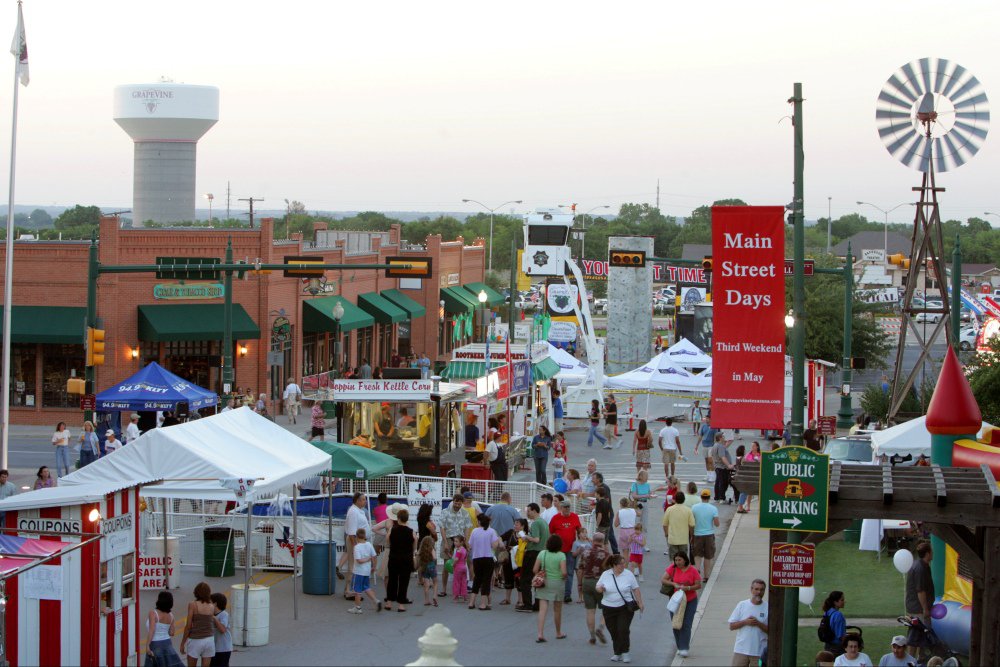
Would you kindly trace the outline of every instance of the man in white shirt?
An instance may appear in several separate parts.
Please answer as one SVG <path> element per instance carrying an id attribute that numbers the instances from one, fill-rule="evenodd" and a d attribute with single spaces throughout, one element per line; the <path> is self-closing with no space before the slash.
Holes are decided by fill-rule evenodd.
<path id="1" fill-rule="evenodd" d="M 117 440 L 115 436 L 115 432 L 111 429 L 108 429 L 105 434 L 106 436 L 106 441 L 104 445 L 105 455 L 109 455 L 114 451 L 118 449 L 122 446 L 122 442 Z"/>
<path id="2" fill-rule="evenodd" d="M 291 424 L 296 424 L 296 419 L 300 410 L 300 404 L 302 393 L 300 387 L 295 383 L 294 378 L 289 378 L 288 382 L 283 394 L 283 399 L 285 407 L 285 412 L 289 419 Z"/>
<path id="3" fill-rule="evenodd" d="M 728 620 L 730 630 L 737 632 L 732 663 L 734 667 L 750 667 L 757 664 L 763 649 L 766 645 L 768 626 L 768 606 L 764 598 L 766 587 L 765 581 L 756 578 L 751 585 L 751 597 L 738 603 Z"/>
<path id="4" fill-rule="evenodd" d="M 131 413 L 130 422 L 125 431 L 125 444 L 132 443 L 140 437 L 140 433 L 138 425 L 139 418 L 140 416 L 136 413 Z"/>
<path id="5" fill-rule="evenodd" d="M 676 461 L 678 454 L 683 457 L 683 453 L 678 429 L 672 425 L 674 421 L 670 418 L 666 418 L 666 427 L 660 430 L 658 440 L 660 450 L 661 449 L 665 475 L 667 479 L 675 475 L 676 471 Z"/>
<path id="6" fill-rule="evenodd" d="M 541 495 L 540 502 L 542 509 L 540 516 L 547 526 L 553 517 L 558 513 L 558 509 L 554 505 L 554 499 L 552 494 L 546 492 Z"/>
<path id="7" fill-rule="evenodd" d="M 357 532 L 359 528 L 363 528 L 367 531 L 371 529 L 367 515 L 364 510 L 367 506 L 367 497 L 362 493 L 358 492 L 353 495 L 352 505 L 346 513 L 344 531 L 346 543 L 344 552 L 338 564 L 339 569 L 346 564 L 348 571 L 348 582 L 353 573 L 354 561 L 353 557 L 354 548 L 357 543 Z M 345 593 L 345 598 L 354 599 L 354 592 L 349 584 Z"/>

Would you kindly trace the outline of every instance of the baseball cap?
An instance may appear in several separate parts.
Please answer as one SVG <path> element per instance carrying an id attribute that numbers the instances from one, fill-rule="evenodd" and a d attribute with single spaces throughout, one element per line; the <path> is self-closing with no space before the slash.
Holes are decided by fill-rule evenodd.
<path id="1" fill-rule="evenodd" d="M 700 497 L 707 498 L 711 497 L 711 491 L 707 489 L 703 489 L 700 493 Z"/>
<path id="2" fill-rule="evenodd" d="M 563 507 L 567 508 L 571 507 L 571 503 L 567 500 L 564 500 L 560 502 L 560 506 Z"/>
<path id="3" fill-rule="evenodd" d="M 464 498 L 469 499 L 473 498 L 474 496 L 475 495 L 471 492 L 465 492 L 463 495 Z"/>
<path id="4" fill-rule="evenodd" d="M 901 635 L 897 635 L 892 638 L 891 644 L 895 646 L 906 647 L 906 638 Z"/>
<path id="5" fill-rule="evenodd" d="M 105 432 L 105 436 L 112 436 L 116 433 L 113 430 L 109 429 Z"/>

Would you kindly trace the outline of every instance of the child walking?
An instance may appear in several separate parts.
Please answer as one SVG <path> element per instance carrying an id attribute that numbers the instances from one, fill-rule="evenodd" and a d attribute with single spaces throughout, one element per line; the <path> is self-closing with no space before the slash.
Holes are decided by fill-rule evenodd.
<path id="1" fill-rule="evenodd" d="M 417 569 L 424 592 L 424 606 L 438 606 L 437 599 L 437 579 L 435 545 L 435 539 L 428 534 L 420 542 L 417 557 Z"/>
<path id="2" fill-rule="evenodd" d="M 634 573 L 638 572 L 638 580 L 641 584 L 644 580 L 642 570 L 646 539 L 643 530 L 642 524 L 637 522 L 628 544 L 629 554 L 629 560 L 628 564 L 629 570 Z"/>
<path id="3" fill-rule="evenodd" d="M 563 478 L 567 463 L 567 445 L 563 431 L 558 431 L 553 442 L 553 453 L 554 457 L 553 461 L 554 479 L 558 479 Z"/>
<path id="4" fill-rule="evenodd" d="M 454 547 L 453 552 L 453 580 L 452 589 L 454 601 L 468 602 L 468 583 L 467 552 L 465 538 L 462 536 L 456 536 L 452 538 Z"/>
<path id="5" fill-rule="evenodd" d="M 227 597 L 221 593 L 213 593 L 210 597 L 211 602 L 215 605 L 214 628 L 215 655 L 211 658 L 210 667 L 229 667 L 233 647 L 229 617 L 227 610 Z"/>
<path id="6" fill-rule="evenodd" d="M 382 602 L 377 600 L 370 584 L 372 564 L 376 558 L 375 550 L 372 544 L 367 541 L 365 528 L 358 528 L 356 536 L 357 542 L 354 548 L 354 572 L 351 586 L 354 592 L 355 607 L 347 609 L 348 613 L 357 614 L 362 614 L 362 595 L 367 595 L 375 606 L 378 613 L 382 610 Z"/>

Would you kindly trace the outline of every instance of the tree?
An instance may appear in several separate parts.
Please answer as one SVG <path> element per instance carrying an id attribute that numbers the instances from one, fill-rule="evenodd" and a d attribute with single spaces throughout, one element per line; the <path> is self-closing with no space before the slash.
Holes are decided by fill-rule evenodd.
<path id="1" fill-rule="evenodd" d="M 970 386 L 979 405 L 983 420 L 992 423 L 997 423 L 1000 418 L 1000 336 L 995 336 L 986 343 L 986 349 L 976 353 L 970 365 L 971 371 L 968 376 Z"/>
<path id="2" fill-rule="evenodd" d="M 53 225 L 53 220 L 49 213 L 43 209 L 37 208 L 30 213 L 28 220 L 28 226 L 38 229 L 52 227 Z M 15 216 L 15 221 L 17 221 L 17 216 Z"/>
<path id="3" fill-rule="evenodd" d="M 78 227 L 94 227 L 98 226 L 101 214 L 99 207 L 95 206 L 82 206 L 78 204 L 72 208 L 66 210 L 57 217 L 54 222 L 55 229 L 60 230 L 66 230 Z"/>

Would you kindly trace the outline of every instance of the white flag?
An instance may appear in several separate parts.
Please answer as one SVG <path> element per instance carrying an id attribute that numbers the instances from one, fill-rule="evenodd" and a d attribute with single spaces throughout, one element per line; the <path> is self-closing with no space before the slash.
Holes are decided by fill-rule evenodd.
<path id="1" fill-rule="evenodd" d="M 19 78 L 22 85 L 27 86 L 29 82 L 28 49 L 27 48 L 21 3 L 19 1 L 18 6 L 18 19 L 16 31 L 12 41 L 11 52 L 17 59 L 16 67 L 19 74 Z"/>

